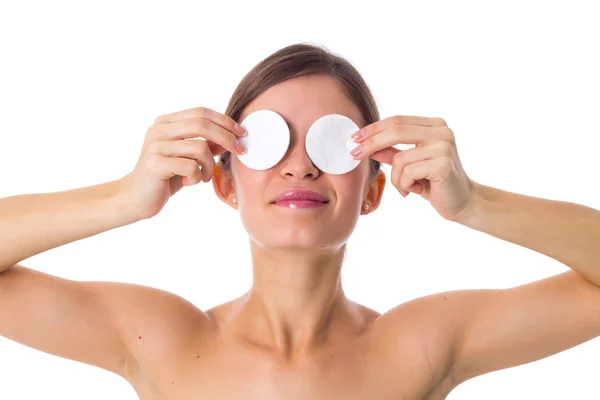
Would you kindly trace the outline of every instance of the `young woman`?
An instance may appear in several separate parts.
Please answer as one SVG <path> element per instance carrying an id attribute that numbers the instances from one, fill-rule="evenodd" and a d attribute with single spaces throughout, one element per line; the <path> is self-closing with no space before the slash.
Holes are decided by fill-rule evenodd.
<path id="1" fill-rule="evenodd" d="M 104 368 L 127 379 L 142 399 L 443 399 L 460 383 L 484 373 L 534 361 L 600 336 L 600 212 L 585 206 L 515 194 L 474 182 L 463 171 L 452 132 L 443 119 L 400 115 L 380 120 L 374 99 L 360 75 L 347 61 L 313 45 L 299 44 L 283 48 L 258 64 L 238 85 L 224 115 L 202 107 L 160 116 L 148 130 L 136 169 L 119 180 L 63 192 L 7 197 L 0 201 L 0 335 L 44 352 Z M 414 193 L 428 201 L 441 217 L 545 254 L 572 268 L 569 272 L 508 290 L 462 290 L 423 297 L 398 306 L 382 314 L 347 299 L 339 277 L 347 243 L 360 216 L 377 210 L 387 180 L 379 163 L 391 164 L 391 184 L 402 194 Z M 236 299 L 203 312 L 176 295 L 147 287 L 120 283 L 71 281 L 28 269 L 18 262 L 50 249 L 156 215 L 181 187 L 212 181 L 216 195 L 228 206 L 237 209 L 250 238 L 253 274 L 253 288 Z M 327 174 L 317 168 L 307 154 L 304 138 L 314 121 L 327 114 L 340 114 L 355 121 L 358 166 L 346 174 Z M 255 110 L 273 110 L 287 121 L 291 138 L 286 155 L 272 168 L 253 171 L 240 161 L 239 139 L 245 134 L 238 124 Z M 404 152 L 391 147 L 398 144 L 416 144 Z"/>

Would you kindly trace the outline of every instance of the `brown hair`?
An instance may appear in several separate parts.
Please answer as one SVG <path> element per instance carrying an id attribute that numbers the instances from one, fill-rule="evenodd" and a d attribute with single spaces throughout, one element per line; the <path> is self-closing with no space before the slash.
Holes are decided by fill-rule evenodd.
<path id="1" fill-rule="evenodd" d="M 378 121 L 380 117 L 375 101 L 368 86 L 360 74 L 350 62 L 326 49 L 308 43 L 299 43 L 288 46 L 277 51 L 260 62 L 250 71 L 242 79 L 235 90 L 224 113 L 239 123 L 238 119 L 247 104 L 271 87 L 285 80 L 300 76 L 314 74 L 328 74 L 337 80 L 345 94 L 354 102 L 361 112 L 365 125 Z M 231 153 L 228 151 L 220 155 L 221 169 L 228 170 Z M 370 158 L 370 172 L 372 177 L 376 175 L 380 168 L 381 163 Z"/>

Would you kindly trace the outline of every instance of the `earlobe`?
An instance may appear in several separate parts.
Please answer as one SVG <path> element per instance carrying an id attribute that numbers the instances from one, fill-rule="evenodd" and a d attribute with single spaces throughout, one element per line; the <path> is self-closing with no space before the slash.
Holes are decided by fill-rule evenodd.
<path id="1" fill-rule="evenodd" d="M 365 211 L 374 211 L 379 205 L 382 198 L 383 191 L 385 187 L 386 181 L 386 177 L 383 171 L 379 170 L 377 176 L 372 179 L 369 185 L 367 194 L 364 202 L 369 205 L 368 209 L 365 209 Z"/>

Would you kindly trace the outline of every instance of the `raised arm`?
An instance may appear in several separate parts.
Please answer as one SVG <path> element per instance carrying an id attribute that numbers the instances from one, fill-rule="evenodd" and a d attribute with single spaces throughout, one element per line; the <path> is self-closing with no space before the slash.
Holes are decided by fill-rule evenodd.
<path id="1" fill-rule="evenodd" d="M 94 365 L 124 375 L 131 366 L 131 357 L 116 325 L 119 320 L 115 317 L 116 303 L 123 300 L 123 290 L 116 284 L 93 282 L 77 282 L 49 275 L 26 268 L 15 263 L 44 251 L 121 226 L 132 223 L 139 219 L 120 189 L 120 180 L 94 186 L 54 193 L 19 195 L 0 199 L 0 335 L 45 352 Z"/>
<path id="2" fill-rule="evenodd" d="M 50 249 L 104 232 L 108 230 L 132 223 L 141 219 L 131 205 L 130 201 L 121 189 L 121 179 L 103 184 L 60 192 L 18 195 L 0 199 L 0 273 L 19 262 Z"/>
<path id="3" fill-rule="evenodd" d="M 171 197 L 184 186 L 210 181 L 215 167 L 214 156 L 227 150 L 240 155 L 235 146 L 236 138 L 242 135 L 231 118 L 206 108 L 195 108 L 158 117 L 148 130 L 139 159 L 133 171 L 119 180 L 88 187 L 53 193 L 19 195 L 0 199 L 0 335 L 33 348 L 62 357 L 94 365 L 121 375 L 132 383 L 139 369 L 154 363 L 144 351 L 144 343 L 151 346 L 155 354 L 157 348 L 173 348 L 173 332 L 197 337 L 199 327 L 206 327 L 208 317 L 188 302 L 170 293 L 137 285 L 108 282 L 78 282 L 35 271 L 17 263 L 45 251 L 156 215 Z M 207 140 L 185 140 L 200 137 Z"/>
<path id="4" fill-rule="evenodd" d="M 600 335 L 600 233 L 600 211 L 577 204 L 522 195 L 480 185 L 474 210 L 460 222 L 472 228 L 536 251 L 553 258 L 573 269 L 562 274 L 506 290 L 460 291 L 444 295 L 452 309 L 451 329 L 456 335 L 451 375 L 455 384 L 485 373 L 534 361 L 573 347 Z"/>

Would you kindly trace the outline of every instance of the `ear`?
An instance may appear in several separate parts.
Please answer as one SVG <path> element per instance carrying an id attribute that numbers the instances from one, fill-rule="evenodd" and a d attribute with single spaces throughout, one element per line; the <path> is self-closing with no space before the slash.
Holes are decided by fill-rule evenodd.
<path id="1" fill-rule="evenodd" d="M 221 168 L 221 164 L 220 163 L 215 166 L 215 168 L 212 179 L 213 187 L 216 194 L 223 202 L 231 206 L 232 208 L 237 209 L 237 204 L 232 201 L 235 198 L 237 198 L 235 190 L 234 182 L 231 175 L 230 171 L 226 171 Z"/>
<path id="2" fill-rule="evenodd" d="M 369 209 L 367 210 L 361 209 L 361 214 L 367 214 L 377 209 L 381 201 L 383 192 L 386 182 L 386 178 L 385 173 L 381 170 L 379 170 L 377 175 L 372 178 L 367 188 L 367 193 L 364 202 L 369 204 Z"/>

